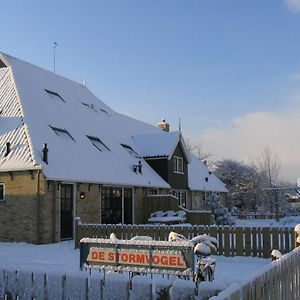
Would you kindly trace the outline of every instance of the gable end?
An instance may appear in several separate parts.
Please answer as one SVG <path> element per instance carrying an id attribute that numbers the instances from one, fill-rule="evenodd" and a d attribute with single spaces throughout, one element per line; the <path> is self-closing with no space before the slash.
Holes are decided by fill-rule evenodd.
<path id="1" fill-rule="evenodd" d="M 0 68 L 6 68 L 7 67 L 1 59 L 0 60 Z"/>

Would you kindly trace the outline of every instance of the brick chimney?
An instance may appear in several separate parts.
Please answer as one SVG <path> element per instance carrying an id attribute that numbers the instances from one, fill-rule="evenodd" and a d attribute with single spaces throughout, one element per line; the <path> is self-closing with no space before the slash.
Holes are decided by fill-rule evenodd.
<path id="1" fill-rule="evenodd" d="M 171 126 L 167 123 L 166 123 L 165 119 L 161 119 L 163 120 L 159 123 L 158 122 L 158 127 L 162 129 L 163 131 L 168 132 L 169 132 L 169 127 Z"/>

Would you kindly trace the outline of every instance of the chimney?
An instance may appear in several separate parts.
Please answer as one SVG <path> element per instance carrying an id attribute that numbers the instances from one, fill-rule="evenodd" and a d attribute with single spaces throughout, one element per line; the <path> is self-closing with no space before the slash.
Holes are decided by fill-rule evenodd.
<path id="1" fill-rule="evenodd" d="M 163 131 L 168 132 L 169 132 L 169 127 L 170 127 L 168 123 L 166 123 L 165 119 L 161 119 L 163 120 L 159 123 L 158 122 L 158 127 L 162 129 Z"/>
<path id="2" fill-rule="evenodd" d="M 142 166 L 141 161 L 139 161 L 138 168 L 139 173 L 142 174 Z"/>
<path id="3" fill-rule="evenodd" d="M 44 145 L 43 143 L 43 160 L 47 165 L 48 163 L 48 151 L 49 151 L 47 147 L 47 146 L 46 142 Z"/>
<path id="4" fill-rule="evenodd" d="M 205 177 L 205 181 L 208 182 L 208 177 Z"/>
<path id="5" fill-rule="evenodd" d="M 10 142 L 7 142 L 6 145 L 6 150 L 5 157 L 9 156 L 8 155 L 11 151 L 10 145 L 11 146 Z"/>

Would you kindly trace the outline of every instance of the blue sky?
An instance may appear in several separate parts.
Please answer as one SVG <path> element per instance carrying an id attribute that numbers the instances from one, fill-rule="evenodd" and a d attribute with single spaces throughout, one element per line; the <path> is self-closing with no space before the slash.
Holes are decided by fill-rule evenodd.
<path id="1" fill-rule="evenodd" d="M 288 153 L 283 145 L 295 140 L 294 131 L 298 125 L 296 112 L 300 112 L 300 0 L 254 0 L 248 1 L 180 0 L 139 0 L 79 1 L 1 0 L 1 39 L 0 50 L 47 69 L 53 70 L 53 42 L 57 41 L 56 62 L 57 73 L 80 82 L 85 79 L 89 88 L 101 99 L 116 110 L 153 124 L 157 123 L 164 117 L 171 123 L 171 129 L 178 129 L 178 118 L 181 118 L 182 128 L 188 139 L 200 144 L 217 158 L 233 158 L 246 161 L 255 157 L 264 146 L 270 146 L 283 162 L 283 177 L 295 178 L 300 165 L 296 150 L 299 144 L 291 144 L 296 153 Z M 284 137 L 281 145 L 273 132 L 276 128 Z M 281 119 L 284 126 L 291 121 L 291 113 L 295 117 L 288 128 L 277 127 Z M 291 169 L 296 159 L 298 168 Z M 295 158 L 287 163 L 286 156 Z"/>

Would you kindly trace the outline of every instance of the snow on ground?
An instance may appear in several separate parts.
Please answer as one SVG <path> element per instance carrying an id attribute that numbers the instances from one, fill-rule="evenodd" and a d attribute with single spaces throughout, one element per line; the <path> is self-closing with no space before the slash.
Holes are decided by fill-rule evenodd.
<path id="1" fill-rule="evenodd" d="M 288 217 L 280 218 L 279 222 L 276 221 L 276 219 L 235 219 L 236 224 L 234 225 L 240 227 L 240 226 L 247 227 L 251 227 L 249 226 L 256 227 L 294 227 L 298 224 L 300 224 L 300 216 L 290 216 Z"/>
<path id="2" fill-rule="evenodd" d="M 65 241 L 59 243 L 43 245 L 35 245 L 24 243 L 0 243 L 0 268 L 7 269 L 22 269 L 37 271 L 57 271 L 62 273 L 67 271 L 70 272 L 79 272 L 79 250 L 74 250 L 74 241 Z"/>
<path id="3" fill-rule="evenodd" d="M 40 245 L 35 245 L 23 243 L 0 243 L 0 269 L 7 269 L 41 271 L 61 274 L 66 273 L 80 273 L 79 266 L 79 250 L 74 250 L 74 241 L 65 241 L 56 244 Z M 259 271 L 266 265 L 271 263 L 271 259 L 266 259 L 251 257 L 235 257 L 213 256 L 216 260 L 215 282 L 228 285 L 235 282 L 243 282 L 253 276 L 253 274 Z"/>

